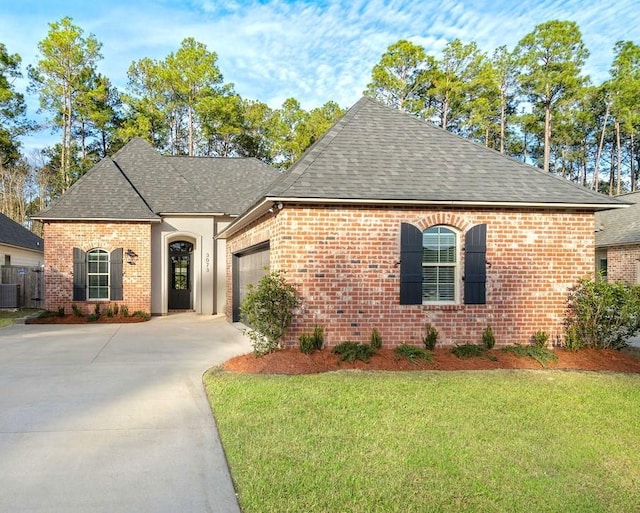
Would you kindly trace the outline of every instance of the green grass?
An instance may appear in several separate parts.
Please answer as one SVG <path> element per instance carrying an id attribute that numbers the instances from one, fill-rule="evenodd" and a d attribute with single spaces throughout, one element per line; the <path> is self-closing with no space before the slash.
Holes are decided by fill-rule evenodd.
<path id="1" fill-rule="evenodd" d="M 234 374 L 214 371 L 206 375 L 205 382 L 244 513 L 291 512 L 625 512 L 640 510 L 640 423 L 637 416 L 640 403 L 640 375 L 542 371 L 522 371 L 379 373 L 350 371 L 302 376 L 269 376 Z"/>
<path id="2" fill-rule="evenodd" d="M 0 310 L 0 327 L 3 327 L 12 324 L 16 318 L 24 317 L 30 314 L 42 311 L 38 309 L 22 308 L 14 311 L 10 310 Z"/>

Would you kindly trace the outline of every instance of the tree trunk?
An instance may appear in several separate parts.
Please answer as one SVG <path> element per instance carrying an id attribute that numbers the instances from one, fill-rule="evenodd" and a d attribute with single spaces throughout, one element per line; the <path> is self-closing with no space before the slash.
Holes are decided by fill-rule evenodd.
<path id="1" fill-rule="evenodd" d="M 592 189 L 598 192 L 599 188 L 599 167 L 604 144 L 604 141 L 608 119 L 609 111 L 609 104 L 607 104 L 606 107 L 600 139 L 598 147 L 594 169 Z"/>
<path id="2" fill-rule="evenodd" d="M 544 140 L 544 153 L 543 170 L 548 173 L 550 169 L 550 150 L 551 128 L 551 105 L 548 101 L 545 106 L 545 117 Z"/>
<path id="3" fill-rule="evenodd" d="M 501 100 L 500 119 L 500 153 L 504 154 L 505 150 L 505 143 L 506 121 L 506 99 L 503 93 Z"/>
<path id="4" fill-rule="evenodd" d="M 630 136 L 630 151 L 629 149 L 630 157 L 630 174 L 631 188 L 631 192 L 635 192 L 637 188 L 637 181 L 634 168 L 634 133 L 632 129 Z"/>
<path id="5" fill-rule="evenodd" d="M 616 145 L 617 162 L 616 171 L 616 195 L 619 195 L 621 191 L 621 147 L 620 128 L 620 124 L 617 119 L 615 123 Z"/>

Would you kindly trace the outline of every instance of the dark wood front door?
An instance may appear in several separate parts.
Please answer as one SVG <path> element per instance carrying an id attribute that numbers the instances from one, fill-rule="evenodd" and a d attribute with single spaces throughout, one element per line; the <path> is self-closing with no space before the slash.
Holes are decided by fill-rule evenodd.
<path id="1" fill-rule="evenodd" d="M 192 295 L 192 258 L 193 244 L 185 241 L 177 241 L 169 244 L 169 287 L 168 310 L 189 310 L 193 308 Z"/>

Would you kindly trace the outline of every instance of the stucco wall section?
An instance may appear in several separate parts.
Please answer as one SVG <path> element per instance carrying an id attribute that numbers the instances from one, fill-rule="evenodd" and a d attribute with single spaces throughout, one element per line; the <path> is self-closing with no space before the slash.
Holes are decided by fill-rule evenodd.
<path id="1" fill-rule="evenodd" d="M 135 265 L 128 264 L 125 256 L 123 283 L 123 301 L 99 301 L 105 310 L 108 303 L 117 303 L 127 306 L 130 313 L 139 310 L 149 313 L 151 308 L 151 228 L 149 223 L 103 223 L 61 221 L 44 223 L 45 299 L 45 308 L 54 311 L 63 306 L 67 313 L 71 313 L 73 302 L 86 313 L 91 313 L 97 301 L 73 301 L 73 248 L 77 247 L 85 251 L 100 248 L 110 252 L 117 248 L 123 248 L 125 253 L 129 248 L 138 255 Z"/>
<path id="2" fill-rule="evenodd" d="M 386 346 L 394 346 L 404 343 L 420 344 L 425 323 L 430 322 L 439 330 L 441 345 L 480 342 L 483 329 L 490 323 L 499 344 L 527 343 L 536 330 L 548 330 L 553 340 L 561 336 L 567 290 L 580 279 L 594 276 L 594 217 L 592 212 L 494 209 L 460 210 L 455 208 L 432 210 L 330 206 L 287 206 L 281 211 L 268 215 L 228 239 L 227 315 L 231 315 L 232 276 L 231 271 L 232 254 L 263 241 L 270 240 L 272 269 L 285 269 L 288 278 L 297 288 L 302 302 L 286 341 L 286 345 L 297 345 L 301 332 L 310 332 L 316 323 L 325 328 L 326 342 L 331 346 L 346 340 L 368 341 L 373 327 L 378 329 Z M 440 224 L 453 227 L 461 233 L 461 245 L 468 229 L 477 224 L 487 224 L 487 303 L 483 305 L 399 305 L 400 224 L 413 223 L 421 229 Z"/>
<path id="3" fill-rule="evenodd" d="M 33 267 L 40 267 L 43 262 L 43 252 L 33 251 L 26 249 L 0 244 L 0 266 L 5 265 L 5 256 L 9 254 L 11 262 L 10 265 L 16 266 Z"/>

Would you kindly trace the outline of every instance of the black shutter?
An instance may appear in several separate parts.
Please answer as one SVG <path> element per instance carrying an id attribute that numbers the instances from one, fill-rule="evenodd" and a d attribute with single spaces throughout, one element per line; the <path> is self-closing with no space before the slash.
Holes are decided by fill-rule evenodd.
<path id="1" fill-rule="evenodd" d="M 111 252 L 110 257 L 110 300 L 123 300 L 123 248 L 118 248 Z"/>
<path id="2" fill-rule="evenodd" d="M 401 251 L 400 274 L 400 304 L 422 304 L 422 287 L 423 273 L 422 269 L 423 249 L 423 240 L 422 231 L 410 224 L 401 223 Z"/>
<path id="3" fill-rule="evenodd" d="M 82 249 L 73 247 L 73 301 L 86 301 L 86 254 Z"/>
<path id="4" fill-rule="evenodd" d="M 472 227 L 465 236 L 465 265 L 464 288 L 464 304 L 486 304 L 486 223 Z"/>

